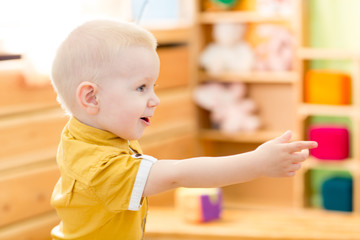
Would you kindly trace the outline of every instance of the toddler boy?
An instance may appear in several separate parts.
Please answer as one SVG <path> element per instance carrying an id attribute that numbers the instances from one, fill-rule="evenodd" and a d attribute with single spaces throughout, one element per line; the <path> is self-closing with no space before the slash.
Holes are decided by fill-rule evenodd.
<path id="1" fill-rule="evenodd" d="M 157 160 L 149 156 L 143 155 L 137 140 L 141 137 L 146 127 L 150 126 L 151 118 L 160 102 L 154 91 L 154 86 L 158 77 L 160 64 L 156 49 L 156 41 L 153 35 L 139 26 L 129 23 L 106 20 L 94 20 L 83 24 L 72 31 L 60 46 L 54 59 L 51 78 L 59 100 L 71 117 L 62 134 L 57 157 L 61 177 L 55 187 L 51 201 L 61 219 L 61 223 L 52 230 L 52 239 L 143 239 L 148 204 L 146 197 L 178 187 L 218 187 L 248 181 L 262 176 L 273 177 L 293 176 L 308 155 L 308 149 L 316 147 L 316 142 L 299 141 L 290 143 L 291 135 L 289 131 L 277 138 L 267 142 L 251 152 L 223 157 L 204 157 L 179 160 Z"/>

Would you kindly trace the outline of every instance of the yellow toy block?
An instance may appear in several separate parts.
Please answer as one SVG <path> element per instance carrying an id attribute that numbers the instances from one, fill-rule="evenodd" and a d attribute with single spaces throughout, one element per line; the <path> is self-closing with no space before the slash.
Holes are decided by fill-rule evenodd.
<path id="1" fill-rule="evenodd" d="M 341 72 L 326 70 L 311 70 L 306 73 L 305 80 L 305 102 L 315 104 L 343 105 L 350 104 L 351 100 L 351 79 L 349 75 L 345 73 Z"/>

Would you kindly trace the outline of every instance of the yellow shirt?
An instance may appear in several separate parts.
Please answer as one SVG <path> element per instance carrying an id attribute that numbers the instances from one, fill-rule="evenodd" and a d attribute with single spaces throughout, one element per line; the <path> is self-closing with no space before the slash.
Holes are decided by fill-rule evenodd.
<path id="1" fill-rule="evenodd" d="M 147 210 L 147 199 L 142 199 L 142 205 L 138 202 L 136 211 L 129 210 L 130 199 L 141 160 L 131 157 L 131 152 L 128 141 L 124 140 L 109 132 L 91 127 L 80 122 L 73 117 L 64 128 L 58 151 L 57 159 L 61 174 L 60 178 L 54 189 L 51 201 L 61 219 L 60 224 L 51 231 L 53 239 L 62 239 L 93 240 L 119 239 L 126 240 L 143 239 Z M 132 149 L 139 153 L 143 153 L 137 141 L 131 141 L 130 145 Z"/>

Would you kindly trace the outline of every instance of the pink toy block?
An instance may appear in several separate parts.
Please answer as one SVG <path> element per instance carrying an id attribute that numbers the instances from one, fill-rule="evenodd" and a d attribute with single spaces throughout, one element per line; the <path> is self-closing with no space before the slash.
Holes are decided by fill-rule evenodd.
<path id="1" fill-rule="evenodd" d="M 181 217 L 185 220 L 189 222 L 196 223 L 206 222 L 216 220 L 220 218 L 222 207 L 222 193 L 221 189 L 217 188 L 180 188 L 176 190 L 176 207 Z"/>
<path id="2" fill-rule="evenodd" d="M 316 158 L 323 160 L 343 160 L 349 157 L 349 132 L 347 128 L 343 126 L 335 125 L 317 125 L 309 127 L 309 140 L 318 142 L 318 147 L 310 150 L 310 154 Z"/>

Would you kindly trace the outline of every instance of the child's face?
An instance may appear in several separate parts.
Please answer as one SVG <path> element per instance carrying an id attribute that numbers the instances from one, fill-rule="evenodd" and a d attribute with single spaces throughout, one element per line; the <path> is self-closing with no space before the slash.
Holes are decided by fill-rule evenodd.
<path id="1" fill-rule="evenodd" d="M 124 139 L 132 140 L 139 139 L 142 135 L 146 127 L 150 126 L 150 119 L 153 115 L 156 107 L 160 102 L 154 91 L 154 86 L 159 74 L 159 69 L 160 65 L 158 56 L 155 51 L 141 47 L 133 47 L 125 49 L 121 56 L 114 61 L 109 68 L 109 73 L 104 82 L 99 87 L 99 91 L 98 95 L 100 107 L 98 122 L 101 128 L 115 134 Z"/>

